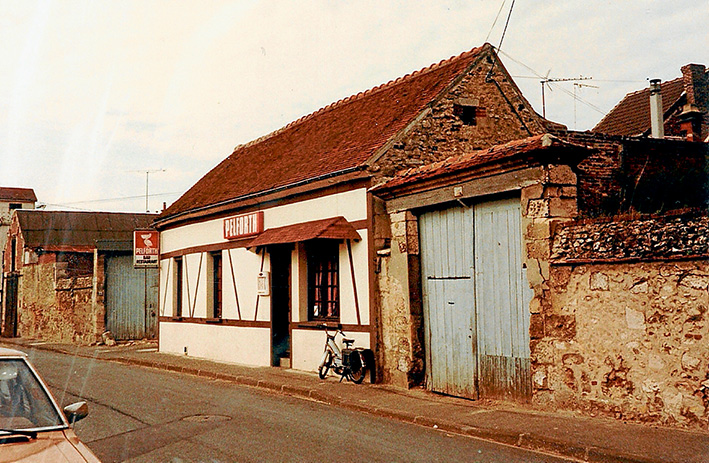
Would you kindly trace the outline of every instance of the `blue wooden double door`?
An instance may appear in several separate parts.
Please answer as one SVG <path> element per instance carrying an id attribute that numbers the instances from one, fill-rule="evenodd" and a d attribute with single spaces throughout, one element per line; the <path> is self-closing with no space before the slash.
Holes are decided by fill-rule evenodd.
<path id="1" fill-rule="evenodd" d="M 531 394 L 529 335 L 529 306 L 531 291 L 528 285 L 522 255 L 521 210 L 519 197 L 477 203 L 469 207 L 457 206 L 423 213 L 419 217 L 419 226 L 427 377 L 428 387 L 434 391 L 452 395 L 473 398 L 485 397 L 528 401 Z"/>

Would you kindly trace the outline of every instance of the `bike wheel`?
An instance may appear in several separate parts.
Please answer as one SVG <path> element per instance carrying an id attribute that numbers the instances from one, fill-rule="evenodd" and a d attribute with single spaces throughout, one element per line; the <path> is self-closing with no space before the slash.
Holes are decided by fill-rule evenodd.
<path id="1" fill-rule="evenodd" d="M 355 383 L 358 384 L 362 383 L 365 377 L 366 373 L 366 366 L 364 362 L 364 359 L 361 354 L 357 351 L 353 351 L 350 355 L 350 360 L 351 364 L 349 374 L 349 379 Z M 351 358 L 355 356 L 358 358 Z"/>
<path id="2" fill-rule="evenodd" d="M 330 369 L 332 362 L 332 353 L 326 350 L 323 354 L 320 364 L 318 368 L 318 375 L 320 379 L 325 379 Z"/>

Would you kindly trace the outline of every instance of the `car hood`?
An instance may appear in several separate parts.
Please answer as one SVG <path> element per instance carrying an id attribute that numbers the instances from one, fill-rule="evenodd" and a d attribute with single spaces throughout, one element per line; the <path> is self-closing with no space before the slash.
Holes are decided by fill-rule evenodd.
<path id="1" fill-rule="evenodd" d="M 100 463 L 85 445 L 80 442 L 71 429 L 42 432 L 37 434 L 37 438 L 27 441 L 23 440 L 16 442 L 0 444 L 0 463 L 20 462 L 25 463 L 73 463 L 77 462 L 84 463 Z"/>

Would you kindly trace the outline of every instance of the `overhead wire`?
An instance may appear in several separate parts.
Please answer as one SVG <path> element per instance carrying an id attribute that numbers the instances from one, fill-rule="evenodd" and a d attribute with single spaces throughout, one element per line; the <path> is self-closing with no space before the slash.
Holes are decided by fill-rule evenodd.
<path id="1" fill-rule="evenodd" d="M 488 40 L 498 20 L 506 2 L 506 0 L 503 0 L 491 27 L 486 37 L 484 43 L 488 42 Z"/>

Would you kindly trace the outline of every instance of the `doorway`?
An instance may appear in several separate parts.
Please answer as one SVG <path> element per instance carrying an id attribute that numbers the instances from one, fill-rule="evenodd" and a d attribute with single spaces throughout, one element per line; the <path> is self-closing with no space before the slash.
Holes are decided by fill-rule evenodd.
<path id="1" fill-rule="evenodd" d="M 271 324 L 272 356 L 271 362 L 272 366 L 290 367 L 291 352 L 290 343 L 291 293 L 291 267 L 292 245 L 275 245 L 269 247 L 271 270 Z"/>

